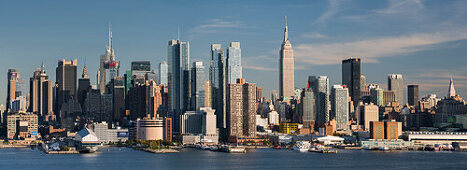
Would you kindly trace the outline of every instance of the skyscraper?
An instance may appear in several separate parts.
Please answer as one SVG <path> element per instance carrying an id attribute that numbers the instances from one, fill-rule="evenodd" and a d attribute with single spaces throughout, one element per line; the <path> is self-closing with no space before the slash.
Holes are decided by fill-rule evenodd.
<path id="1" fill-rule="evenodd" d="M 288 32 L 287 19 L 286 17 L 286 23 L 284 33 L 284 37 L 283 41 L 281 45 L 280 53 L 279 68 L 279 96 L 282 97 L 289 97 L 294 96 L 294 57 L 293 52 L 292 45 L 289 40 L 288 36 Z"/>
<path id="2" fill-rule="evenodd" d="M 84 103 L 87 97 L 87 95 L 91 88 L 91 83 L 89 77 L 87 68 L 87 64 L 85 62 L 84 66 L 83 71 L 81 78 L 78 81 L 78 92 L 77 96 L 79 104 L 82 106 L 84 106 Z"/>
<path id="3" fill-rule="evenodd" d="M 56 69 L 56 76 L 57 88 L 56 93 L 57 91 L 56 106 L 57 111 L 53 111 L 57 114 L 60 109 L 62 104 L 66 102 L 70 99 L 76 97 L 77 75 L 77 59 L 72 60 L 68 61 L 64 59 L 62 60 L 58 60 L 58 65 Z"/>
<path id="4" fill-rule="evenodd" d="M 349 117 L 349 93 L 348 88 L 342 85 L 335 85 L 332 87 L 331 96 L 331 118 L 334 118 L 336 121 L 336 128 L 339 129 L 344 130 L 348 130 L 349 128 L 349 123 L 348 125 Z"/>
<path id="5" fill-rule="evenodd" d="M 449 85 L 447 98 L 451 98 L 456 96 L 456 93 L 453 80 L 452 76 L 451 75 L 450 81 L 450 85 Z"/>
<path id="6" fill-rule="evenodd" d="M 361 60 L 358 58 L 351 58 L 342 61 L 342 84 L 347 86 L 351 98 L 355 107 L 359 102 L 361 90 Z"/>
<path id="7" fill-rule="evenodd" d="M 390 90 L 394 91 L 397 103 L 398 101 L 400 105 L 404 105 L 404 91 L 403 78 L 401 74 L 389 74 L 388 77 L 388 90 Z"/>
<path id="8" fill-rule="evenodd" d="M 415 107 L 416 109 L 420 109 L 419 104 L 419 86 L 417 85 L 408 85 L 408 104 Z"/>
<path id="9" fill-rule="evenodd" d="M 167 86 L 168 82 L 167 71 L 168 73 L 168 66 L 166 62 L 164 61 L 162 61 L 159 65 L 159 70 L 158 72 L 159 76 L 159 80 L 158 84 L 163 84 L 161 85 Z"/>
<path id="10" fill-rule="evenodd" d="M 330 121 L 330 117 L 329 113 L 330 109 L 329 94 L 330 96 L 329 84 L 329 80 L 327 76 L 320 76 L 318 77 L 314 76 L 310 76 L 308 82 L 309 82 L 309 86 L 313 91 L 315 96 L 316 110 L 316 126 L 320 126 Z"/>
<path id="11" fill-rule="evenodd" d="M 9 69 L 7 75 L 7 94 L 6 105 L 6 109 L 7 111 L 11 109 L 11 104 L 14 99 L 15 101 L 16 95 L 16 89 L 17 89 L 16 85 L 20 75 L 18 70 L 14 69 Z"/>
<path id="12" fill-rule="evenodd" d="M 53 84 L 52 82 L 48 80 L 48 76 L 45 71 L 44 69 L 44 65 L 42 63 L 41 69 L 38 69 L 34 72 L 33 77 L 30 78 L 30 100 L 29 105 L 30 103 L 29 109 L 31 112 L 38 113 L 41 119 L 42 118 L 47 114 L 52 113 L 53 111 Z"/>
<path id="13" fill-rule="evenodd" d="M 217 120 L 217 124 L 220 131 L 220 137 L 226 141 L 227 136 L 226 129 L 227 128 L 226 121 L 226 86 L 225 65 L 224 50 L 222 49 L 220 44 L 211 44 L 211 57 L 210 70 L 210 74 L 212 105 L 215 110 Z"/>
<path id="14" fill-rule="evenodd" d="M 178 40 L 171 40 L 168 44 L 168 76 L 169 98 L 169 110 L 174 114 L 173 120 L 174 124 L 173 128 L 173 132 L 176 133 L 180 132 L 180 115 L 189 110 L 190 96 L 190 78 L 189 49 L 189 43 Z"/>
<path id="15" fill-rule="evenodd" d="M 199 61 L 195 62 L 193 62 L 193 66 L 191 72 L 191 89 L 192 95 L 191 93 L 192 101 L 192 105 L 194 109 L 198 110 L 202 107 L 204 107 L 205 90 L 204 86 L 205 82 L 205 67 L 203 66 L 203 62 Z"/>
<path id="16" fill-rule="evenodd" d="M 226 83 L 235 83 L 237 79 L 242 78 L 242 70 L 241 53 L 240 42 L 231 42 L 229 47 L 227 49 L 227 59 L 226 63 L 227 69 L 226 68 L 227 74 L 226 74 L 228 82 Z"/>
<path id="17" fill-rule="evenodd" d="M 378 106 L 382 106 L 388 103 L 384 103 L 384 93 L 383 89 L 382 89 L 378 87 L 376 88 L 370 88 L 370 102 Z"/>
<path id="18" fill-rule="evenodd" d="M 106 86 L 114 77 L 119 75 L 119 71 L 120 63 L 115 59 L 115 55 L 113 47 L 112 36 L 112 29 L 110 25 L 109 26 L 109 44 L 106 48 L 106 54 L 101 55 L 100 58 L 100 66 L 98 70 L 98 88 L 100 89 L 100 93 L 102 94 L 107 93 L 111 93 L 106 88 Z"/>
<path id="19" fill-rule="evenodd" d="M 307 88 L 303 90 L 301 97 L 302 113 L 302 117 L 301 119 L 304 125 L 306 122 L 310 122 L 308 123 L 313 126 L 311 128 L 315 127 L 314 126 L 316 121 L 316 105 L 315 96 L 311 88 Z"/>
<path id="20" fill-rule="evenodd" d="M 237 79 L 237 83 L 229 83 L 229 91 L 228 104 L 227 125 L 229 137 L 242 137 L 240 136 L 252 137 L 256 136 L 256 83 L 246 83 L 244 79 Z"/>

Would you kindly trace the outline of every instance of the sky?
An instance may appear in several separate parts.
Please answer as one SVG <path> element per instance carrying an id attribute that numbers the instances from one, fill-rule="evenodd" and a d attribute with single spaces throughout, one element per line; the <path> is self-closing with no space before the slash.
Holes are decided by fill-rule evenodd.
<path id="1" fill-rule="evenodd" d="M 447 94 L 450 75 L 454 77 L 456 91 L 463 97 L 467 97 L 467 1 L 411 0 L 339 0 L 317 1 L 301 0 L 287 1 L 281 0 L 233 1 L 125 1 L 121 0 L 103 1 L 65 1 L 61 0 L 41 1 L 12 1 L 0 0 L 0 102 L 4 103 L 6 98 L 7 72 L 10 68 L 18 69 L 27 86 L 34 71 L 43 61 L 50 79 L 55 81 L 55 69 L 59 59 L 78 59 L 78 77 L 81 73 L 86 60 L 92 83 L 95 84 L 99 58 L 108 43 L 108 27 L 111 22 L 113 33 L 113 45 L 116 57 L 121 63 L 121 73 L 129 69 L 131 61 L 147 60 L 151 62 L 152 69 L 157 70 L 158 63 L 167 59 L 167 45 L 169 40 L 177 38 L 177 27 L 180 26 L 180 40 L 190 42 L 190 53 L 191 61 L 203 61 L 205 66 L 209 69 L 210 44 L 219 43 L 225 48 L 233 41 L 240 41 L 242 50 L 243 75 L 247 82 L 255 83 L 263 88 L 263 96 L 269 98 L 272 91 L 278 89 L 278 72 L 279 50 L 282 41 L 286 15 L 288 19 L 289 37 L 293 47 L 295 58 L 295 88 L 306 87 L 307 77 L 311 75 L 327 75 L 331 84 L 341 84 L 341 60 L 351 57 L 358 57 L 362 59 L 362 72 L 366 77 L 367 83 L 375 83 L 387 88 L 387 75 L 394 73 L 403 75 L 405 85 L 417 83 L 420 87 L 420 96 L 433 93 L 441 97 Z"/>

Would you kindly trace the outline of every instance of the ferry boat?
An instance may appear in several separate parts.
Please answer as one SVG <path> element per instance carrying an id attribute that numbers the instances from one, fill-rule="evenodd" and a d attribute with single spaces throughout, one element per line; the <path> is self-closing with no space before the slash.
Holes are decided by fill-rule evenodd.
<path id="1" fill-rule="evenodd" d="M 295 150 L 301 152 L 308 152 L 308 151 L 310 148 L 311 144 L 307 141 L 297 141 L 293 148 Z"/>

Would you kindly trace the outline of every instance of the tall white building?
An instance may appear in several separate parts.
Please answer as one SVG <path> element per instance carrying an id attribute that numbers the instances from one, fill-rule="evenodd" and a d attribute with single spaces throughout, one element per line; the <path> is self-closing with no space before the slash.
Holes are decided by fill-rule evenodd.
<path id="1" fill-rule="evenodd" d="M 279 66 L 279 96 L 282 97 L 289 97 L 294 96 L 294 57 L 293 52 L 292 45 L 289 40 L 288 36 L 288 32 L 287 19 L 286 17 L 286 23 L 284 33 L 284 38 L 282 44 L 281 43 Z"/>
<path id="2" fill-rule="evenodd" d="M 331 94 L 331 118 L 335 118 L 336 122 L 336 128 L 339 130 L 348 130 L 349 128 L 349 123 L 348 125 L 349 119 L 349 89 L 341 85 L 335 85 L 332 87 Z"/>
<path id="3" fill-rule="evenodd" d="M 164 61 L 162 61 L 159 65 L 158 71 L 159 77 L 159 82 L 156 83 L 161 84 L 163 85 L 166 86 L 168 85 L 168 66 L 166 62 Z"/>

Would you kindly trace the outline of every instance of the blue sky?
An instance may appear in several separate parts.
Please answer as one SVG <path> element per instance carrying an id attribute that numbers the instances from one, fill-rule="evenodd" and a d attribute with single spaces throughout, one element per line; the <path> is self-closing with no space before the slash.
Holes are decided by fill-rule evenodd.
<path id="1" fill-rule="evenodd" d="M 131 61 L 142 60 L 150 60 L 153 69 L 157 69 L 157 64 L 163 60 L 167 60 L 167 41 L 177 37 L 177 25 L 181 25 L 180 36 L 183 41 L 190 41 L 191 61 L 203 61 L 208 69 L 210 44 L 219 42 L 225 47 L 232 41 L 241 41 L 244 75 L 248 82 L 255 82 L 264 88 L 263 96 L 270 97 L 270 91 L 278 88 L 278 54 L 283 35 L 284 16 L 288 16 L 289 36 L 294 49 L 296 60 L 295 87 L 305 87 L 307 75 L 328 75 L 332 84 L 341 83 L 341 60 L 350 57 L 359 57 L 363 59 L 362 72 L 367 77 L 367 83 L 376 83 L 386 87 L 388 74 L 395 73 L 404 74 L 404 84 L 420 84 L 421 96 L 430 93 L 435 93 L 439 96 L 446 96 L 450 75 L 454 75 L 456 89 L 462 96 L 467 97 L 467 1 L 395 0 L 382 1 L 364 0 L 311 1 L 307 0 L 278 1 L 130 1 L 0 1 L 0 82 L 0 101 L 4 104 L 6 89 L 6 73 L 9 68 L 18 68 L 28 87 L 33 72 L 44 61 L 51 80 L 55 80 L 55 70 L 57 59 L 66 58 L 70 59 L 77 58 L 80 64 L 78 71 L 80 76 L 86 58 L 91 79 L 94 84 L 100 55 L 104 53 L 108 38 L 108 24 L 112 22 L 114 46 L 116 57 L 122 64 L 122 72 L 128 69 Z"/>

